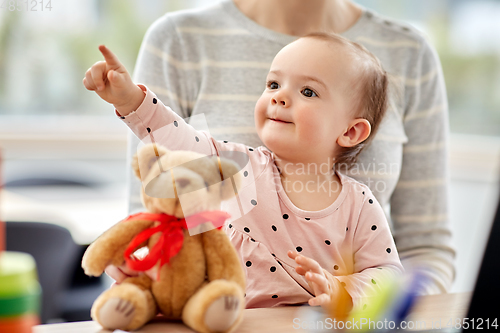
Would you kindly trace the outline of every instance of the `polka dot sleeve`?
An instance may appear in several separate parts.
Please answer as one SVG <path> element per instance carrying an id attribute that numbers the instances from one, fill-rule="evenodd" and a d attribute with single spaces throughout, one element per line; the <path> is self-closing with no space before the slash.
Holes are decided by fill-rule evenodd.
<path id="1" fill-rule="evenodd" d="M 188 150 L 207 155 L 211 155 L 215 154 L 215 147 L 211 138 L 206 132 L 196 130 L 168 107 L 163 104 L 152 91 L 145 86 L 140 84 L 138 85 L 145 93 L 145 98 L 143 102 L 137 109 L 126 116 L 121 116 L 117 115 L 134 133 L 139 138 L 143 144 L 147 144 L 153 141 L 171 150 Z"/>
<path id="2" fill-rule="evenodd" d="M 353 237 L 353 253 L 354 261 L 353 274 L 335 277 L 345 286 L 347 291 L 353 299 L 354 308 L 366 308 L 367 304 L 366 300 L 377 293 L 385 283 L 390 283 L 394 277 L 401 274 L 404 270 L 399 258 L 393 238 L 385 215 L 382 208 L 369 189 L 367 188 L 363 190 L 364 200 L 361 209 L 357 224 L 356 224 Z"/>

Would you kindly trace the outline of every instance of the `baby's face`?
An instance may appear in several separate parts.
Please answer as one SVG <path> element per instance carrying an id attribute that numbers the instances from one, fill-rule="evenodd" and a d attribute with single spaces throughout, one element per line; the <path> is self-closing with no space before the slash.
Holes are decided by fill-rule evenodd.
<path id="1" fill-rule="evenodd" d="M 337 139 L 348 127 L 349 123 L 353 118 L 351 110 L 352 100 L 347 92 L 356 70 L 349 55 L 344 46 L 332 44 L 324 41 L 311 38 L 304 38 L 291 43 L 280 51 L 273 60 L 267 79 L 267 85 L 255 108 L 255 118 L 257 133 L 265 145 L 282 159 L 298 162 L 324 162 L 326 158 L 333 158 L 337 150 Z"/>

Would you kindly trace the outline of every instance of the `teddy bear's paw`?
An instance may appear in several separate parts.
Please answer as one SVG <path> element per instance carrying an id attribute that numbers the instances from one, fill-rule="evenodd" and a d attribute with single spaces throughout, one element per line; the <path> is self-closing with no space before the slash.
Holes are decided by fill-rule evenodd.
<path id="1" fill-rule="evenodd" d="M 134 316 L 135 308 L 133 304 L 120 298 L 111 298 L 99 309 L 99 317 L 102 325 L 107 328 L 112 329 L 122 329 L 128 326 L 132 320 Z"/>
<path id="2" fill-rule="evenodd" d="M 235 296 L 230 295 L 220 297 L 213 302 L 208 308 L 205 314 L 205 319 L 204 317 L 205 324 L 211 332 L 224 332 L 228 330 L 235 322 L 238 318 L 240 313 L 240 302 L 239 298 Z"/>

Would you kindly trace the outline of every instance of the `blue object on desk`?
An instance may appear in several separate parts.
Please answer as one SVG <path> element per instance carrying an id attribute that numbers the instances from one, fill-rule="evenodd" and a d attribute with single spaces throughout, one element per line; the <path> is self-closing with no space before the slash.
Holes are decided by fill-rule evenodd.
<path id="1" fill-rule="evenodd" d="M 393 307 L 393 311 L 392 320 L 398 325 L 403 321 L 410 312 L 412 308 L 415 303 L 418 293 L 422 286 L 425 282 L 427 278 L 420 270 L 415 270 L 411 277 L 409 285 L 402 288 L 402 295 L 398 299 Z"/>

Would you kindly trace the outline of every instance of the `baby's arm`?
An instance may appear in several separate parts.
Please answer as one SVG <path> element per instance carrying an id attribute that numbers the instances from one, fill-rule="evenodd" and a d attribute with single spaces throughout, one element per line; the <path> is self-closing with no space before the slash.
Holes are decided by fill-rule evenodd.
<path id="1" fill-rule="evenodd" d="M 207 133 L 195 130 L 169 108 L 162 104 L 151 91 L 142 85 L 135 85 L 125 67 L 111 51 L 102 44 L 99 48 L 105 60 L 95 63 L 86 73 L 83 83 L 88 90 L 94 91 L 104 100 L 114 105 L 117 114 L 124 122 L 144 144 L 155 142 L 171 150 L 189 150 L 208 155 L 214 155 L 219 147 Z"/>
<path id="2" fill-rule="evenodd" d="M 91 91 L 95 91 L 101 98 L 109 103 L 113 104 L 120 115 L 125 116 L 138 108 L 144 99 L 145 96 L 143 92 L 138 86 L 134 84 L 124 65 L 118 59 L 106 46 L 100 44 L 99 49 L 103 55 L 105 60 L 97 62 L 87 70 L 83 83 L 86 88 Z"/>
<path id="3" fill-rule="evenodd" d="M 357 191 L 363 191 L 363 200 L 357 223 L 352 226 L 353 235 L 352 244 L 353 265 L 352 274 L 341 276 L 335 276 L 345 287 L 346 291 L 351 295 L 353 302 L 353 307 L 357 309 L 364 309 L 372 296 L 376 296 L 404 272 L 387 219 L 382 208 L 371 192 L 366 186 Z"/>

